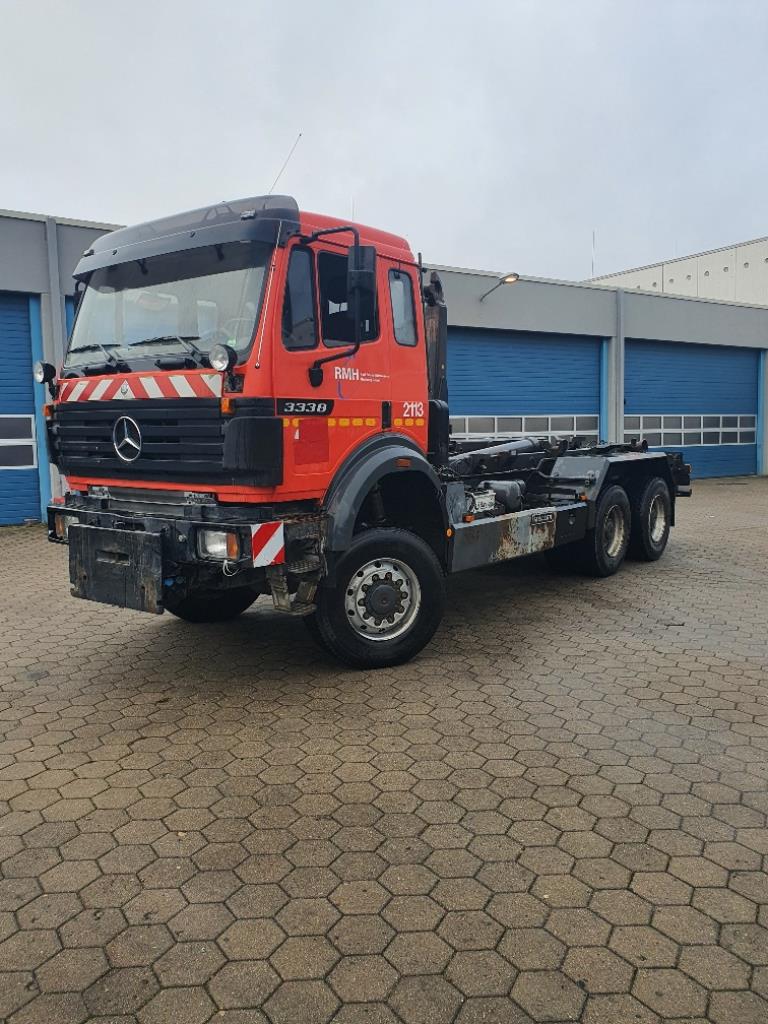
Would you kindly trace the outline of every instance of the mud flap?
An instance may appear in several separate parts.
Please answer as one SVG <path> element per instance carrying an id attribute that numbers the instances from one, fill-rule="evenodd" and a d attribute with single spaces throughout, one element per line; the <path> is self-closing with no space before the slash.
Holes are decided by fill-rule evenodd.
<path id="1" fill-rule="evenodd" d="M 162 592 L 162 538 L 160 534 L 110 529 L 84 525 L 72 525 L 68 534 L 69 544 L 70 576 L 73 596 L 85 599 L 158 614 L 163 613 Z"/>

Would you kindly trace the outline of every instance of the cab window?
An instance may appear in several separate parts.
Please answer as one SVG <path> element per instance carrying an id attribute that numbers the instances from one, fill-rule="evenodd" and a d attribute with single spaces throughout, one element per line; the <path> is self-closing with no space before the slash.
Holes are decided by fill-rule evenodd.
<path id="1" fill-rule="evenodd" d="M 416 322 L 412 283 L 410 275 L 399 270 L 389 270 L 389 285 L 395 340 L 400 344 L 406 346 L 415 346 L 417 342 Z"/>
<path id="2" fill-rule="evenodd" d="M 347 256 L 323 251 L 318 258 L 318 269 L 322 334 L 324 344 L 329 347 L 354 345 L 355 340 L 354 324 L 349 306 L 347 290 Z M 374 301 L 370 309 L 361 311 L 364 319 L 362 342 L 369 342 L 378 337 L 379 329 L 376 305 Z"/>
<path id="3" fill-rule="evenodd" d="M 317 338 L 312 254 L 310 250 L 297 247 L 292 250 L 289 262 L 282 316 L 282 337 L 284 346 L 289 350 L 303 350 L 315 348 L 317 344 Z"/>

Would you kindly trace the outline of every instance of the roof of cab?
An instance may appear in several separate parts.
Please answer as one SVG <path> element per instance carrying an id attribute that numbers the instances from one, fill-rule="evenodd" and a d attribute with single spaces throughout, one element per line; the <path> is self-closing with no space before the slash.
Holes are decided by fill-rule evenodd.
<path id="1" fill-rule="evenodd" d="M 302 210 L 300 214 L 302 233 L 310 234 L 315 231 L 324 229 L 347 226 L 356 228 L 360 236 L 361 243 L 375 246 L 378 253 L 396 260 L 413 263 L 414 259 L 413 253 L 407 240 L 403 237 L 382 230 L 345 219 L 310 212 Z"/>
<path id="2" fill-rule="evenodd" d="M 294 197 L 271 195 L 228 201 L 117 229 L 96 239 L 84 256 L 82 269 L 92 269 L 93 265 L 122 261 L 164 251 L 167 242 L 168 251 L 177 251 L 219 240 L 219 234 L 248 237 L 258 236 L 257 223 L 282 222 L 284 230 L 272 229 L 284 240 L 297 230 L 306 234 L 322 229 L 346 226 L 352 222 L 319 214 L 300 211 Z M 407 241 L 403 238 L 365 225 L 354 224 L 365 243 L 374 245 L 381 254 L 395 259 L 412 262 L 413 255 Z"/>

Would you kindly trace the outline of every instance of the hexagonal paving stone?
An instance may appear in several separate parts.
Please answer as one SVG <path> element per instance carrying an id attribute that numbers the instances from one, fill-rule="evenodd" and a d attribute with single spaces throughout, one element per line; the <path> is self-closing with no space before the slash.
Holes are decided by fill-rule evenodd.
<path id="1" fill-rule="evenodd" d="M 615 927 L 609 941 L 609 947 L 636 967 L 673 967 L 677 959 L 677 945 L 654 928 L 643 926 Z"/>
<path id="2" fill-rule="evenodd" d="M 450 1024 L 462 1003 L 462 995 L 447 981 L 439 976 L 403 977 L 397 984 L 389 1000 L 392 1007 L 406 1024 Z"/>
<path id="3" fill-rule="evenodd" d="M 319 981 L 291 981 L 281 985 L 265 1004 L 265 1008 L 273 1024 L 295 1024 L 300 1021 L 304 1024 L 324 1024 L 332 1019 L 340 1001 L 326 983 Z"/>
<path id="4" fill-rule="evenodd" d="M 749 967 L 731 953 L 719 946 L 691 946 L 683 948 L 678 965 L 681 970 L 704 987 L 711 989 L 736 989 L 749 987 Z"/>
<path id="5" fill-rule="evenodd" d="M 556 971 L 538 971 L 533 973 L 524 972 L 519 975 L 512 989 L 512 997 L 535 1021 L 577 1020 L 586 997 L 581 989 L 568 978 Z"/>
<path id="6" fill-rule="evenodd" d="M 768 1019 L 768 796 L 765 785 L 764 576 L 768 570 L 763 481 L 744 478 L 737 486 L 699 481 L 695 503 L 680 512 L 673 551 L 656 588 L 633 565 L 621 576 L 621 611 L 610 602 L 611 583 L 581 580 L 576 604 L 572 586 L 521 564 L 506 581 L 523 601 L 488 603 L 488 576 L 470 573 L 453 592 L 455 627 L 411 664 L 375 673 L 345 672 L 318 655 L 297 624 L 274 614 L 265 602 L 230 628 L 205 631 L 204 643 L 190 643 L 185 629 L 81 602 L 60 603 L 62 549 L 45 544 L 42 527 L 0 530 L 5 587 L 0 591 L 0 1018 L 14 1024 L 237 1024 L 525 1024 L 540 1021 L 589 1024 L 765 1024 Z"/>
<path id="7" fill-rule="evenodd" d="M 441 973 L 453 955 L 453 949 L 434 932 L 410 932 L 396 935 L 385 951 L 386 958 L 401 975 Z"/>
<path id="8" fill-rule="evenodd" d="M 632 968 L 623 960 L 607 949 L 593 948 L 572 949 L 566 956 L 562 970 L 574 981 L 587 992 L 591 994 L 603 994 L 629 992 L 632 983 L 633 973 Z"/>
<path id="9" fill-rule="evenodd" d="M 285 939 L 285 933 L 273 921 L 260 919 L 247 919 L 233 922 L 216 940 L 224 953 L 230 960 L 253 960 L 269 957 Z"/>
<path id="10" fill-rule="evenodd" d="M 140 1024 L 169 1024 L 174 1021 L 182 1021 L 186 1024 L 205 1024 L 215 1012 L 215 1007 L 204 988 L 176 988 L 164 990 L 156 995 L 138 1014 Z"/>
<path id="11" fill-rule="evenodd" d="M 224 957 L 216 944 L 210 941 L 178 942 L 155 963 L 154 970 L 163 986 L 178 987 L 203 985 L 215 974 L 224 961 Z"/>
<path id="12" fill-rule="evenodd" d="M 768 1014 L 768 1002 L 755 993 L 741 992 L 717 992 L 712 995 L 709 1010 L 711 1021 L 715 1024 L 764 1024 Z"/>
<path id="13" fill-rule="evenodd" d="M 332 970 L 328 979 L 329 983 L 341 1000 L 346 1003 L 350 1002 L 369 1003 L 385 999 L 397 980 L 398 974 L 383 957 L 374 955 L 363 956 L 345 956 Z"/>
<path id="14" fill-rule="evenodd" d="M 498 951 L 516 967 L 521 970 L 555 969 L 560 966 L 566 953 L 566 946 L 544 929 L 532 928 L 530 929 L 511 929 L 507 931 L 498 946 Z"/>
<path id="15" fill-rule="evenodd" d="M 489 950 L 456 952 L 446 971 L 446 978 L 461 992 L 467 996 L 484 996 L 507 995 L 517 975 L 517 970 L 496 952 Z"/>
<path id="16" fill-rule="evenodd" d="M 664 1017 L 692 1017 L 704 1015 L 707 1003 L 707 993 L 702 987 L 678 970 L 658 968 L 658 969 L 639 969 L 632 988 L 632 994 L 650 1008 Z"/>
<path id="17" fill-rule="evenodd" d="M 81 949 L 66 949 L 57 954 L 37 969 L 36 978 L 41 991 L 46 992 L 82 992 L 110 969 L 106 957 L 102 949 L 83 948 Z"/>
<path id="18" fill-rule="evenodd" d="M 456 950 L 472 950 L 494 948 L 504 930 L 500 924 L 483 911 L 467 911 L 465 912 L 454 912 L 447 914 L 438 929 L 439 935 Z"/>
<path id="19" fill-rule="evenodd" d="M 357 953 L 380 953 L 386 948 L 395 933 L 394 929 L 381 918 L 373 915 L 356 915 L 342 918 L 330 929 L 328 936 L 341 954 L 349 955 Z"/>
<path id="20" fill-rule="evenodd" d="M 280 984 L 279 977 L 269 964 L 263 961 L 248 962 L 243 961 L 224 964 L 208 984 L 208 990 L 219 1009 L 260 1007 L 265 1000 Z"/>
<path id="21" fill-rule="evenodd" d="M 283 980 L 298 980 L 324 977 L 339 958 L 339 954 L 334 947 L 325 937 L 319 936 L 289 937 L 270 958 L 270 962 Z"/>

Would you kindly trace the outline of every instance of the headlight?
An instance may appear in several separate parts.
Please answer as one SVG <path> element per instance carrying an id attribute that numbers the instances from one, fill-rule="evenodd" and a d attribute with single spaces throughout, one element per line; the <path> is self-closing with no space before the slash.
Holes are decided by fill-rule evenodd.
<path id="1" fill-rule="evenodd" d="M 201 557 L 209 559 L 234 561 L 238 559 L 240 554 L 239 536 L 233 532 L 203 529 L 198 532 L 198 550 Z"/>
<path id="2" fill-rule="evenodd" d="M 235 364 L 237 360 L 237 354 L 233 348 L 228 345 L 220 344 L 216 344 L 211 349 L 208 355 L 209 362 L 212 368 L 218 371 L 226 371 L 232 368 Z"/>
<path id="3" fill-rule="evenodd" d="M 54 531 L 57 539 L 66 541 L 68 538 L 68 534 L 70 526 L 79 524 L 79 520 L 76 516 L 71 516 L 60 513 L 54 514 Z"/>
<path id="4" fill-rule="evenodd" d="M 36 382 L 40 384 L 49 382 L 55 379 L 56 373 L 55 367 L 49 363 L 39 361 L 34 364 L 33 371 L 33 377 Z"/>

